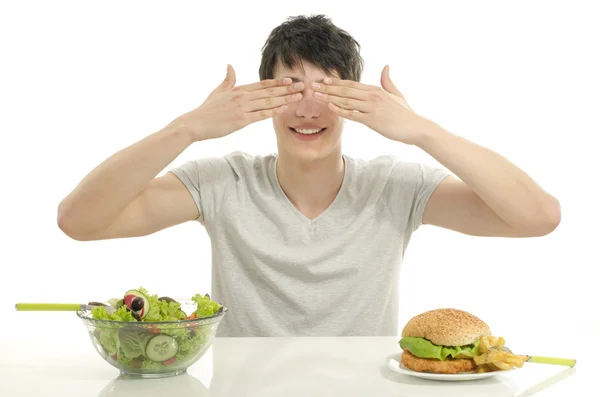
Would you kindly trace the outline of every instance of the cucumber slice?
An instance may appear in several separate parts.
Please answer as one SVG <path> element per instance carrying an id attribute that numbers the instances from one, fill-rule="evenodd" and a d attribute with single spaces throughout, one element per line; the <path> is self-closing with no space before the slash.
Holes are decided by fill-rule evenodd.
<path id="1" fill-rule="evenodd" d="M 147 315 L 150 309 L 150 303 L 148 297 L 144 294 L 138 290 L 128 290 L 124 296 L 123 302 L 130 310 L 134 312 L 142 319 Z M 143 304 L 139 307 L 132 307 L 134 299 L 136 299 L 136 303 L 142 298 Z"/>
<path id="2" fill-rule="evenodd" d="M 174 357 L 178 350 L 178 344 L 176 340 L 172 337 L 164 334 L 160 334 L 150 339 L 146 347 L 146 356 L 151 360 L 155 362 L 163 362 L 168 360 Z"/>
<path id="3" fill-rule="evenodd" d="M 119 307 L 123 305 L 124 300 L 122 298 L 120 299 L 116 298 L 112 298 L 107 301 L 113 308 L 118 309 L 119 309 Z"/>

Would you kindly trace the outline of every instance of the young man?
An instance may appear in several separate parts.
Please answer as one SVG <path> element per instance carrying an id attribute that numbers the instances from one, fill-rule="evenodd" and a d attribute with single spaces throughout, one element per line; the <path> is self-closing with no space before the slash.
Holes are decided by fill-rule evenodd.
<path id="1" fill-rule="evenodd" d="M 178 117 L 163 129 L 114 154 L 96 168 L 59 204 L 58 225 L 67 235 L 79 241 L 144 236 L 187 221 L 199 220 L 209 233 L 213 250 L 199 255 L 212 255 L 212 297 L 231 308 L 219 329 L 220 336 L 336 335 L 397 335 L 398 307 L 397 296 L 398 270 L 412 233 L 422 224 L 434 225 L 470 235 L 522 237 L 547 235 L 560 223 L 560 203 L 538 186 L 530 177 L 499 155 L 455 135 L 413 112 L 390 78 L 388 67 L 383 69 L 380 86 L 360 84 L 362 62 L 357 41 L 323 16 L 292 18 L 273 30 L 263 49 L 259 83 L 236 86 L 234 69 L 228 65 L 226 78 L 199 107 Z M 277 155 L 256 156 L 237 151 L 223 157 L 198 159 L 171 170 L 162 177 L 156 176 L 192 143 L 226 136 L 254 122 L 272 117 L 278 148 Z M 367 162 L 342 155 L 342 132 L 345 119 L 360 122 L 391 140 L 419 147 L 451 171 L 405 162 L 389 154 Z"/>

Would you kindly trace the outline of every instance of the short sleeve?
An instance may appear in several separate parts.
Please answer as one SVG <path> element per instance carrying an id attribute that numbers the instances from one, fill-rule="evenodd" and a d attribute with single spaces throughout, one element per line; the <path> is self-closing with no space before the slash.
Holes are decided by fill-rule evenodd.
<path id="1" fill-rule="evenodd" d="M 384 198 L 391 213 L 398 225 L 409 233 L 416 231 L 423 224 L 422 220 L 426 205 L 433 192 L 444 179 L 452 174 L 446 169 L 439 167 L 435 167 L 425 164 L 410 162 L 398 162 L 393 168 L 384 192 Z"/>
<path id="2" fill-rule="evenodd" d="M 204 158 L 186 162 L 180 166 L 168 170 L 182 181 L 188 190 L 192 197 L 200 213 L 200 217 L 197 220 L 205 226 L 215 218 L 224 202 L 223 198 L 227 196 L 227 190 L 234 186 L 236 179 L 236 175 L 227 159 L 220 157 L 214 157 L 210 158 Z"/>

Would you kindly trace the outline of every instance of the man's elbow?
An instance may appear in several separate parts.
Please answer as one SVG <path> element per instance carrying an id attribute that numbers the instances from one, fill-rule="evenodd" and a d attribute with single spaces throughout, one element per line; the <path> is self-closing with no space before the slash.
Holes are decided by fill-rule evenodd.
<path id="1" fill-rule="evenodd" d="M 78 234 L 77 229 L 72 226 L 72 224 L 67 217 L 59 214 L 57 217 L 57 225 L 60 230 L 67 236 L 77 241 L 85 241 L 82 235 Z"/>
<path id="2" fill-rule="evenodd" d="M 529 226 L 533 237 L 538 237 L 545 236 L 551 233 L 560 225 L 562 214 L 560 203 L 557 199 L 551 198 L 550 203 L 540 209 L 534 218 L 530 221 Z"/>
<path id="3" fill-rule="evenodd" d="M 65 209 L 63 202 L 58 207 L 56 222 L 59 229 L 67 236 L 74 240 L 79 241 L 89 241 L 90 237 L 83 234 L 80 229 L 74 221 L 72 215 L 71 217 Z"/>

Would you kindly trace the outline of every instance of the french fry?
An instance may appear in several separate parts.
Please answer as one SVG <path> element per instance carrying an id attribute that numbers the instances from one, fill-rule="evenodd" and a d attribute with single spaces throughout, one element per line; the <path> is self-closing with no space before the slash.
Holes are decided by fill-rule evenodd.
<path id="1" fill-rule="evenodd" d="M 490 346 L 489 345 L 488 337 L 483 337 L 480 339 L 479 352 L 483 354 L 487 353 L 488 350 Z"/>
<path id="2" fill-rule="evenodd" d="M 512 366 L 504 362 L 500 361 L 496 362 L 493 362 L 495 363 L 493 364 L 501 370 L 508 370 L 512 368 Z"/>
<path id="3" fill-rule="evenodd" d="M 527 356 L 516 355 L 508 351 L 503 350 L 505 343 L 505 339 L 502 337 L 489 336 L 487 337 L 482 337 L 480 340 L 479 350 L 481 354 L 472 358 L 478 367 L 477 373 L 494 371 L 509 370 L 515 367 L 521 368 L 527 360 Z"/>

